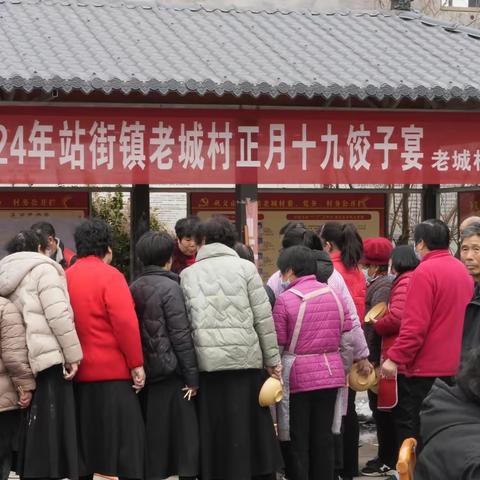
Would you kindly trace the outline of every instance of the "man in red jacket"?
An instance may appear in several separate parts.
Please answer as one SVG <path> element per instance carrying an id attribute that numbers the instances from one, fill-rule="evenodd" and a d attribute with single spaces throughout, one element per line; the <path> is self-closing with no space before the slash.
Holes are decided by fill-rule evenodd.
<path id="1" fill-rule="evenodd" d="M 447 225 L 442 221 L 434 219 L 425 221 L 416 226 L 414 233 L 415 248 L 422 261 L 412 276 L 406 299 L 399 335 L 394 344 L 386 353 L 387 360 L 382 364 L 382 375 L 388 377 L 397 375 L 397 367 L 401 365 L 405 367 L 406 381 L 398 386 L 399 403 L 402 407 L 402 412 L 398 427 L 402 432 L 404 438 L 413 437 L 420 441 L 420 423 L 419 414 L 421 405 L 437 377 L 450 381 L 459 368 L 465 309 L 473 294 L 473 282 L 464 265 L 450 254 L 448 250 L 450 241 L 450 233 Z"/>

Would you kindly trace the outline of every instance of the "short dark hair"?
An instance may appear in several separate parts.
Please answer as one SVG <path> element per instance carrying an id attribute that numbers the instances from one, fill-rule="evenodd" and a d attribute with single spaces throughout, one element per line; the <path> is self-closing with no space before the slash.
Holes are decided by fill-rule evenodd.
<path id="1" fill-rule="evenodd" d="M 287 224 L 283 225 L 279 232 L 280 235 L 284 235 L 287 231 L 293 228 L 306 228 L 304 223 L 302 222 L 297 222 L 289 221 Z"/>
<path id="2" fill-rule="evenodd" d="M 199 224 L 195 232 L 195 239 L 198 244 L 205 243 L 205 244 L 218 243 L 224 244 L 228 247 L 233 249 L 237 238 L 235 229 L 231 222 L 226 217 L 219 215 L 214 215 L 209 219 Z"/>
<path id="3" fill-rule="evenodd" d="M 233 248 L 240 258 L 247 260 L 253 263 L 255 263 L 254 251 L 253 251 L 252 247 L 241 242 L 236 242 Z"/>
<path id="4" fill-rule="evenodd" d="M 45 236 L 37 234 L 34 230 L 22 230 L 6 244 L 5 248 L 9 254 L 20 252 L 38 252 L 39 246 L 42 251 L 47 250 L 47 241 Z"/>
<path id="5" fill-rule="evenodd" d="M 80 258 L 93 255 L 102 258 L 107 254 L 109 247 L 112 247 L 113 240 L 111 228 L 105 221 L 101 219 L 94 218 L 92 219 L 86 220 L 79 224 L 75 230 L 74 236 L 76 247 L 77 257 Z"/>
<path id="6" fill-rule="evenodd" d="M 173 238 L 167 232 L 160 232 L 148 231 L 141 236 L 136 245 L 136 254 L 138 258 L 144 266 L 154 265 L 164 267 L 172 257 L 175 245 Z"/>
<path id="7" fill-rule="evenodd" d="M 200 219 L 196 216 L 187 216 L 189 217 L 182 218 L 177 221 L 175 225 L 175 233 L 178 239 L 180 240 L 186 237 L 190 238 L 195 236 L 196 229 L 200 222 Z"/>
<path id="8" fill-rule="evenodd" d="M 292 246 L 281 251 L 277 263 L 278 268 L 282 274 L 291 269 L 296 276 L 299 277 L 310 275 L 315 275 L 317 272 L 317 265 L 311 249 L 305 246 Z"/>
<path id="9" fill-rule="evenodd" d="M 456 380 L 458 385 L 467 397 L 472 401 L 476 403 L 480 403 L 480 347 L 475 347 L 469 351 L 465 357 L 461 368 Z"/>
<path id="10" fill-rule="evenodd" d="M 402 245 L 394 248 L 391 255 L 392 265 L 396 272 L 399 274 L 414 270 L 418 266 L 420 262 L 416 255 L 413 247 L 408 245 Z"/>
<path id="11" fill-rule="evenodd" d="M 40 221 L 42 222 L 37 222 L 33 224 L 30 228 L 38 233 L 40 233 L 45 236 L 48 237 L 50 236 L 54 238 L 56 237 L 56 233 L 54 228 L 52 224 L 51 224 L 47 222 Z"/>
<path id="12" fill-rule="evenodd" d="M 416 245 L 423 240 L 428 249 L 432 251 L 435 250 L 448 249 L 450 244 L 450 231 L 447 225 L 443 221 L 436 219 L 429 219 L 422 222 L 415 227 L 414 234 L 414 243 Z"/>
<path id="13" fill-rule="evenodd" d="M 478 222 L 473 222 L 465 228 L 462 232 L 460 237 L 462 242 L 466 239 L 471 237 L 474 236 L 480 236 L 480 223 Z"/>
<path id="14" fill-rule="evenodd" d="M 284 236 L 282 240 L 282 248 L 288 248 L 292 246 L 302 245 L 314 250 L 323 250 L 320 238 L 312 231 L 307 229 L 303 227 L 293 227 L 286 231 Z"/>

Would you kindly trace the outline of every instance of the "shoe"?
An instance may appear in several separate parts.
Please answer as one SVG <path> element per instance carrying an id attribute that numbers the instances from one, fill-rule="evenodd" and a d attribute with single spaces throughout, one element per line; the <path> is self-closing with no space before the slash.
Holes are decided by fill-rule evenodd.
<path id="1" fill-rule="evenodd" d="M 378 458 L 368 461 L 364 468 L 360 470 L 361 476 L 376 477 L 385 477 L 390 474 L 394 473 L 394 469 L 380 461 Z"/>

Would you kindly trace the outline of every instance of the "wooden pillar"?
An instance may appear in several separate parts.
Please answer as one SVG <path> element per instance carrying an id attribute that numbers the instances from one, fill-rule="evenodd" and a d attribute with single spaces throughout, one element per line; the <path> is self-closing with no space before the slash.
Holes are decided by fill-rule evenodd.
<path id="1" fill-rule="evenodd" d="M 130 275 L 130 279 L 134 280 L 141 271 L 141 265 L 135 254 L 135 246 L 139 238 L 150 229 L 150 200 L 149 202 L 150 190 L 148 184 L 143 184 L 141 185 L 133 185 L 131 190 L 130 205 Z"/>
<path id="2" fill-rule="evenodd" d="M 258 190 L 257 184 L 237 184 L 235 189 L 236 209 L 235 211 L 236 215 L 236 227 L 238 238 L 242 242 L 244 241 L 243 230 L 246 223 L 246 202 L 248 198 L 253 201 L 257 200 Z"/>
<path id="3" fill-rule="evenodd" d="M 423 185 L 422 198 L 422 220 L 432 219 L 435 218 L 439 218 L 439 202 L 440 186 L 437 184 L 430 185 Z"/>

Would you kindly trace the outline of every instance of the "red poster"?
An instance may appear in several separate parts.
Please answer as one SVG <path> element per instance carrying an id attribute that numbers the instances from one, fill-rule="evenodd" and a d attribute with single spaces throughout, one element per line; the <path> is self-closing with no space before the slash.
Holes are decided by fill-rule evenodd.
<path id="1" fill-rule="evenodd" d="M 275 184 L 328 184 L 332 183 L 377 184 L 408 183 L 473 184 L 480 183 L 480 112 L 398 111 L 365 110 L 197 109 L 72 107 L 17 107 L 0 107 L 0 176 L 2 184 L 122 184 L 143 183 L 166 184 L 219 184 L 252 183 Z"/>

